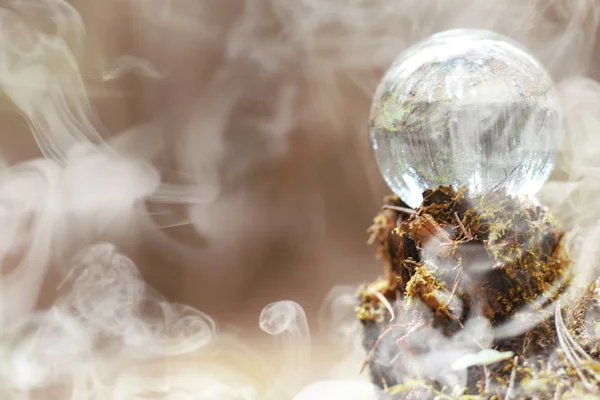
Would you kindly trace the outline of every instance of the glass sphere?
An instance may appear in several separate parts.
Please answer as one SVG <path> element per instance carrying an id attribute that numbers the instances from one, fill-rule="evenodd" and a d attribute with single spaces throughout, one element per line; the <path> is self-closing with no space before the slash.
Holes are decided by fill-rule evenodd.
<path id="1" fill-rule="evenodd" d="M 410 206 L 417 207 L 422 200 L 422 193 L 425 189 L 445 185 L 457 186 L 466 184 L 471 195 L 479 195 L 502 185 L 510 195 L 533 195 L 541 188 L 553 169 L 555 154 L 562 130 L 560 104 L 553 82 L 541 64 L 521 45 L 508 38 L 489 31 L 460 29 L 438 33 L 410 47 L 397 58 L 380 83 L 375 94 L 370 117 L 370 135 L 377 162 L 386 181 L 392 190 Z"/>

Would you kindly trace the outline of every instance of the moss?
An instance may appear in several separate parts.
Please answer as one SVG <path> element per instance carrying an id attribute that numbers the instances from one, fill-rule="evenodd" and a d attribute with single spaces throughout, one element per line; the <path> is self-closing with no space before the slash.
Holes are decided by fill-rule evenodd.
<path id="1" fill-rule="evenodd" d="M 373 226 L 369 229 L 370 235 L 369 243 L 378 243 L 377 255 L 384 260 L 385 279 L 389 284 L 381 290 L 389 300 L 395 300 L 399 292 L 401 296 L 416 297 L 430 305 L 433 313 L 440 313 L 427 290 L 433 292 L 443 287 L 452 287 L 453 277 L 431 276 L 437 262 L 471 271 L 475 268 L 483 269 L 486 273 L 476 274 L 479 288 L 474 295 L 476 299 L 468 299 L 466 293 L 473 292 L 462 285 L 456 289 L 466 302 L 481 301 L 486 316 L 494 322 L 501 322 L 525 304 L 534 303 L 539 296 L 553 291 L 550 301 L 560 293 L 568 281 L 568 260 L 562 255 L 559 244 L 564 234 L 558 222 L 541 207 L 524 203 L 517 199 L 495 191 L 483 197 L 469 198 L 465 187 L 454 190 L 450 187 L 441 187 L 434 190 L 426 190 L 422 206 L 403 220 L 402 213 L 393 209 L 385 209 L 375 217 Z M 428 265 L 423 264 L 421 253 L 424 248 L 434 253 Z M 386 198 L 388 206 L 397 206 L 402 202 L 396 197 Z M 554 287 L 557 282 L 562 282 L 559 288 Z M 362 318 L 370 318 L 363 311 Z M 448 316 L 456 319 L 462 316 Z"/>
<path id="2" fill-rule="evenodd" d="M 388 320 L 390 316 L 389 311 L 381 301 L 380 296 L 390 297 L 394 297 L 390 287 L 389 281 L 385 279 L 380 279 L 371 283 L 361 286 L 358 291 L 359 295 L 360 306 L 356 309 L 358 318 L 362 321 L 373 321 L 382 322 L 387 316 Z"/>
<path id="3" fill-rule="evenodd" d="M 384 276 L 359 288 L 360 305 L 357 309 L 358 317 L 371 332 L 390 333 L 391 304 L 401 304 L 407 310 L 418 303 L 427 306 L 433 327 L 443 326 L 442 332 L 449 337 L 458 332 L 473 312 L 482 313 L 495 326 L 511 321 L 525 324 L 530 317 L 518 312 L 525 306 L 537 313 L 540 322 L 517 336 L 494 341 L 493 349 L 515 352 L 516 359 L 488 367 L 489 381 L 487 388 L 476 369 L 470 376 L 468 388 L 452 392 L 425 378 L 408 382 L 393 382 L 394 375 L 377 366 L 378 373 L 386 374 L 386 384 L 396 396 L 408 390 L 417 390 L 441 399 L 505 398 L 515 384 L 519 393 L 510 393 L 511 398 L 569 398 L 590 396 L 590 383 L 581 379 L 582 373 L 590 379 L 600 376 L 600 326 L 590 312 L 600 312 L 600 291 L 596 283 L 583 290 L 579 300 L 564 305 L 560 315 L 565 315 L 566 332 L 556 332 L 562 329 L 553 312 L 545 307 L 557 300 L 570 283 L 570 262 L 563 244 L 565 235 L 558 221 L 544 208 L 507 195 L 498 190 L 479 197 L 471 198 L 465 188 L 440 187 L 425 191 L 423 203 L 416 210 L 409 210 L 395 195 L 385 199 L 386 206 L 375 218 L 371 227 L 369 243 L 377 244 L 377 255 L 384 261 Z M 559 333 L 575 339 L 575 347 L 588 354 L 575 362 L 567 357 L 558 338 Z M 366 340 L 372 352 L 380 341 Z M 464 307 L 450 307 L 452 299 L 461 301 Z M 550 353 L 556 356 L 548 361 Z"/>

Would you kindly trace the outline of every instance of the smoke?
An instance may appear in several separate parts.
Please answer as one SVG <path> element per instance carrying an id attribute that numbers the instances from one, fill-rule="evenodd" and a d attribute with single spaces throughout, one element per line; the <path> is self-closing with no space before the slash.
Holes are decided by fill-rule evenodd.
<path id="1" fill-rule="evenodd" d="M 216 324 L 210 317 L 188 306 L 170 303 L 146 286 L 132 261 L 116 251 L 112 244 L 102 243 L 84 249 L 74 257 L 69 266 L 68 273 L 58 287 L 59 295 L 52 307 L 15 322 L 2 332 L 1 348 L 3 363 L 0 373 L 3 393 L 9 398 L 40 388 L 61 391 L 66 398 L 113 398 L 117 399 L 142 398 L 152 393 L 172 398 L 194 392 L 211 396 L 222 393 L 236 393 L 240 396 L 248 390 L 238 381 L 225 382 L 217 375 L 211 377 L 195 372 L 205 384 L 198 387 L 186 387 L 199 384 L 196 379 L 190 379 L 190 371 L 171 370 L 167 358 L 179 355 L 191 354 L 213 344 Z M 199 362 L 193 367 L 198 371 L 204 366 Z"/>
<path id="2" fill-rule="evenodd" d="M 520 40 L 547 66 L 558 85 L 565 112 L 566 131 L 558 168 L 539 196 L 578 234 L 574 239 L 577 277 L 583 283 L 598 277 L 599 187 L 597 159 L 600 97 L 596 40 L 600 8 L 595 0 L 511 0 L 488 2 L 473 0 L 382 0 L 287 1 L 251 0 L 135 0 L 94 2 L 53 0 L 7 0 L 0 7 L 0 75 L 2 130 L 0 137 L 0 387 L 1 398 L 130 399 L 289 399 L 376 398 L 376 390 L 358 373 L 365 355 L 361 348 L 360 329 L 353 317 L 355 283 L 375 277 L 379 268 L 363 245 L 363 231 L 387 190 L 371 157 L 366 130 L 371 96 L 384 70 L 406 46 L 435 32 L 456 27 L 488 28 Z M 424 358 L 413 360 L 423 374 L 440 374 L 451 385 L 466 379 L 446 361 L 479 348 L 464 338 L 446 338 L 423 326 L 431 340 L 422 342 Z M 480 320 L 466 331 L 476 336 L 490 329 Z M 212 318 L 186 303 L 210 312 Z"/>

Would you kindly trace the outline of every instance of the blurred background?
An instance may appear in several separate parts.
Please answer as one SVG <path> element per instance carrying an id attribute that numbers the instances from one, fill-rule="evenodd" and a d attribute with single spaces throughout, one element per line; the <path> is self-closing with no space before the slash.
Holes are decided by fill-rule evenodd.
<path id="1" fill-rule="evenodd" d="M 0 192 L 3 220 L 2 310 L 5 326 L 52 307 L 60 297 L 57 287 L 68 275 L 72 258 L 94 243 L 109 242 L 136 264 L 144 281 L 168 302 L 189 305 L 211 316 L 222 330 L 237 332 L 255 345 L 269 337 L 259 329 L 259 314 L 268 303 L 291 299 L 305 310 L 316 344 L 319 339 L 319 316 L 330 290 L 337 286 L 354 286 L 379 275 L 382 267 L 366 244 L 366 230 L 389 190 L 378 172 L 369 143 L 367 125 L 373 92 L 384 71 L 409 44 L 442 30 L 459 27 L 492 29 L 523 43 L 546 66 L 557 83 L 565 107 L 567 131 L 556 171 L 540 195 L 542 200 L 556 210 L 568 228 L 592 228 L 600 215 L 596 208 L 598 153 L 600 45 L 597 40 L 600 5 L 596 0 L 505 0 L 490 2 L 475 0 L 189 0 L 19 1 L 3 1 L 0 16 L 0 83 L 2 87 L 0 153 L 3 168 Z M 99 299 L 110 300 L 112 283 L 104 281 Z"/>

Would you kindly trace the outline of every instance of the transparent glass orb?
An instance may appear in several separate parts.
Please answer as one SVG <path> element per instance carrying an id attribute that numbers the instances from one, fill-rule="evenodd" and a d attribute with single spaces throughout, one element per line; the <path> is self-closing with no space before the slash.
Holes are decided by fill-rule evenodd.
<path id="1" fill-rule="evenodd" d="M 502 185 L 510 195 L 533 195 L 541 188 L 553 169 L 555 153 L 562 130 L 560 105 L 552 80 L 541 64 L 523 47 L 510 39 L 489 31 L 460 29 L 438 33 L 412 46 L 401 54 L 384 76 L 375 94 L 370 117 L 370 134 L 378 165 L 389 187 L 408 204 L 414 208 L 421 203 L 423 190 L 441 185 L 467 185 L 471 194 L 478 195 Z"/>

